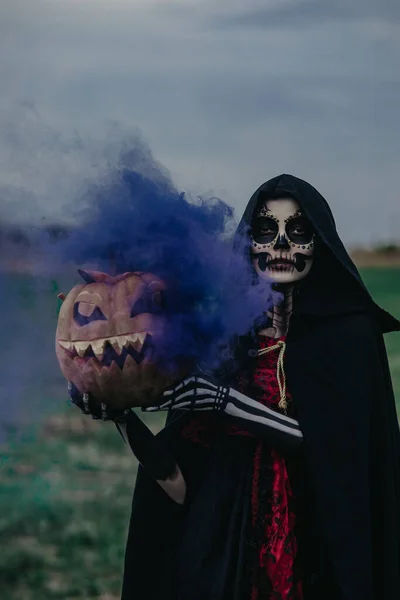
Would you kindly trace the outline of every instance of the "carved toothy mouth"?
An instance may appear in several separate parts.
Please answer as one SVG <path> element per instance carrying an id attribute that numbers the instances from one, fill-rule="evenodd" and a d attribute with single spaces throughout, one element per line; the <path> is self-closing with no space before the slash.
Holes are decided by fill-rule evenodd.
<path id="1" fill-rule="evenodd" d="M 127 334 L 94 340 L 84 341 L 59 341 L 60 346 L 67 352 L 72 360 L 88 362 L 91 359 L 96 359 L 101 366 L 110 366 L 113 361 L 122 369 L 128 356 L 131 356 L 138 365 L 142 362 L 152 345 L 152 334 L 144 333 L 137 334 Z"/>

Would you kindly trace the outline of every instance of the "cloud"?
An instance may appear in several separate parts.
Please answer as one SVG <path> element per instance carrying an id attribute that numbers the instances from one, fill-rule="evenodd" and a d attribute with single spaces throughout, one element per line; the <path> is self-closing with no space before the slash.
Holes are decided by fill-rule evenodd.
<path id="1" fill-rule="evenodd" d="M 347 21 L 353 21 L 358 22 L 369 19 L 373 19 L 389 23 L 400 22 L 400 4 L 395 0 L 383 0 L 379 3 L 374 0 L 354 0 L 350 3 L 346 0 L 333 0 L 329 2 L 321 2 L 317 0 L 297 0 L 264 5 L 250 2 L 246 7 L 231 13 L 225 12 L 215 16 L 215 23 L 219 26 L 232 26 L 240 28 L 249 27 L 268 29 L 278 27 L 284 28 L 309 27 L 335 22 L 343 23 Z"/>
<path id="2" fill-rule="evenodd" d="M 399 85 L 397 24 L 399 9 L 394 2 L 315 3 L 310 1 L 210 0 L 131 2 L 120 0 L 96 3 L 92 0 L 34 0 L 27 4 L 18 0 L 3 0 L 0 9 L 0 37 L 2 96 L 0 103 L 0 129 L 9 131 L 0 146 L 0 184 L 19 188 L 36 200 L 34 214 L 65 214 L 83 179 L 97 176 L 94 164 L 103 164 L 98 150 L 74 147 L 74 137 L 106 142 L 109 135 L 105 122 L 118 121 L 120 131 L 141 131 L 156 157 L 169 169 L 177 186 L 195 193 L 215 192 L 234 205 L 239 217 L 250 195 L 261 182 L 285 170 L 314 182 L 333 204 L 344 238 L 350 242 L 394 237 L 399 227 L 398 200 L 394 184 L 385 195 L 385 212 L 377 222 L 374 208 L 381 181 L 396 181 L 400 141 L 396 133 L 398 126 Z M 43 128 L 35 125 L 16 107 L 21 98 L 34 104 L 41 119 L 53 133 L 53 150 L 43 138 Z M 24 202 L 13 203 L 16 218 L 23 210 Z"/>

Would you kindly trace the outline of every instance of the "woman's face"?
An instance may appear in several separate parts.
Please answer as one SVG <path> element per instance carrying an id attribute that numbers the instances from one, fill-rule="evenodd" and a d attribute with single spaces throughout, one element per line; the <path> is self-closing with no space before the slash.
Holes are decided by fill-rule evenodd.
<path id="1" fill-rule="evenodd" d="M 311 270 L 313 260 L 315 244 L 315 233 L 312 225 L 302 212 L 298 203 L 292 198 L 283 197 L 279 199 L 267 200 L 257 212 L 252 220 L 251 245 L 252 264 L 260 278 L 272 280 L 277 283 L 286 284 L 294 283 L 305 278 Z"/>

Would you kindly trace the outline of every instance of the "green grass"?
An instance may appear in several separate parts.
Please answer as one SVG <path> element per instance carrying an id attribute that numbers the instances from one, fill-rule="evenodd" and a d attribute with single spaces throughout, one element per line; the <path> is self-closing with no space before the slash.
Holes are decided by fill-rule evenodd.
<path id="1" fill-rule="evenodd" d="M 100 423 L 86 419 L 73 407 L 67 406 L 60 414 L 49 419 L 37 435 L 10 443 L 0 462 L 0 600 L 90 599 L 112 600 L 119 598 L 125 541 L 132 491 L 138 465 L 111 423 Z M 153 419 L 154 429 L 161 424 L 157 421 Z"/>
<path id="2" fill-rule="evenodd" d="M 125 541 L 129 516 L 131 497 L 137 466 L 135 461 L 112 424 L 95 422 L 80 415 L 78 410 L 62 402 L 66 392 L 51 380 L 46 389 L 48 398 L 42 398 L 34 405 L 46 407 L 47 416 L 51 405 L 57 407 L 57 414 L 49 418 L 41 426 L 25 431 L 24 437 L 15 435 L 1 453 L 0 463 L 0 600 L 76 600 L 80 599 L 115 600 L 119 599 Z M 400 318 L 400 269 L 368 269 L 363 271 L 363 276 L 376 301 Z M 390 334 L 387 339 L 394 385 L 397 397 L 400 401 L 400 334 Z M 151 415 L 146 418 L 153 428 L 159 428 L 162 417 Z M 41 376 L 35 385 L 42 388 L 46 379 Z"/>
<path id="3" fill-rule="evenodd" d="M 400 320 L 400 268 L 386 268 L 382 269 L 376 268 L 369 268 L 361 271 L 365 282 L 371 292 L 375 301 L 381 306 L 387 310 Z M 390 361 L 393 384 L 397 401 L 398 410 L 400 415 L 400 332 L 388 334 L 385 337 L 386 344 Z"/>

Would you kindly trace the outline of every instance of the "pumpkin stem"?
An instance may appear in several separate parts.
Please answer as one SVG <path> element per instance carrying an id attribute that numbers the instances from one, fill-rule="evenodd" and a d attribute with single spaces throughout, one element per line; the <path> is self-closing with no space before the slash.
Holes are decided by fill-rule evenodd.
<path id="1" fill-rule="evenodd" d="M 78 271 L 79 275 L 83 278 L 86 283 L 88 284 L 96 282 L 96 279 L 93 272 L 87 271 L 82 269 L 78 269 Z"/>

